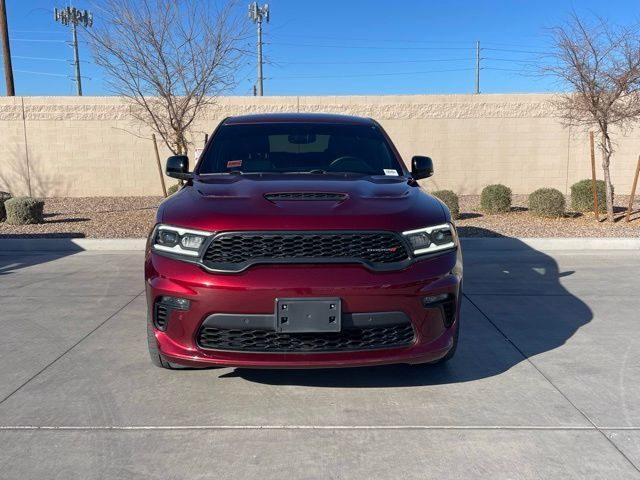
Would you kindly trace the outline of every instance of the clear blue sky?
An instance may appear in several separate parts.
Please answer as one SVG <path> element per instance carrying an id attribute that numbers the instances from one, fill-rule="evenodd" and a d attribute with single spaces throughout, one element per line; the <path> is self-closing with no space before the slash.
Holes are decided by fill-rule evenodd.
<path id="1" fill-rule="evenodd" d="M 523 65 L 538 56 L 546 47 L 545 28 L 563 22 L 573 10 L 582 15 L 600 15 L 615 23 L 626 23 L 640 19 L 640 6 L 636 0 L 550 0 L 528 1 L 511 0 L 471 1 L 398 0 L 392 2 L 377 0 L 324 0 L 315 2 L 296 0 L 270 0 L 271 22 L 265 26 L 265 95 L 415 94 L 424 93 L 472 93 L 474 85 L 475 41 L 481 40 L 482 52 L 481 91 L 486 93 L 505 92 L 542 92 L 557 89 L 553 83 L 521 74 Z M 70 80 L 72 51 L 67 42 L 71 35 L 70 29 L 53 22 L 53 7 L 67 3 L 48 0 L 6 0 L 17 95 L 73 95 L 75 90 Z M 103 95 L 111 93 L 105 89 L 100 70 L 92 64 L 86 44 L 81 43 L 82 75 L 88 77 L 83 84 L 85 95 Z M 238 76 L 239 82 L 234 94 L 249 95 L 255 80 L 255 61 L 249 59 Z M 73 5 L 90 9 L 92 1 L 78 0 Z M 244 12 L 249 1 L 243 0 L 238 7 Z M 96 10 L 96 23 L 101 20 Z"/>

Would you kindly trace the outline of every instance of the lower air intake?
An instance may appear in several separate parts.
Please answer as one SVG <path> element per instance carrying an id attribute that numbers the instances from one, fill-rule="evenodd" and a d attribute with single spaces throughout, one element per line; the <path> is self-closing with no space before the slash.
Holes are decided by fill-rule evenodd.
<path id="1" fill-rule="evenodd" d="M 414 343 L 415 339 L 414 331 L 410 323 L 398 325 L 346 329 L 340 332 L 306 333 L 280 333 L 269 330 L 254 330 L 226 329 L 203 326 L 198 335 L 198 345 L 203 349 L 245 352 L 272 352 L 276 353 L 315 352 L 337 352 L 356 351 L 402 347 L 408 346 Z"/>

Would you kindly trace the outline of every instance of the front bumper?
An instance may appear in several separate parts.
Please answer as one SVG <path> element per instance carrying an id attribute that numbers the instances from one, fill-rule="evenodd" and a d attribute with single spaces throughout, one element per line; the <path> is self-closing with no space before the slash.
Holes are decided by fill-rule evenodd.
<path id="1" fill-rule="evenodd" d="M 213 274 L 196 265 L 163 256 L 147 250 L 145 265 L 146 292 L 151 322 L 156 300 L 161 296 L 172 296 L 189 299 L 191 303 L 189 311 L 169 310 L 165 331 L 154 330 L 160 353 L 171 362 L 187 366 L 226 366 L 264 368 L 300 368 L 357 366 L 399 363 L 423 363 L 437 360 L 445 355 L 452 346 L 454 335 L 458 328 L 462 271 L 460 249 L 417 262 L 400 271 L 374 272 L 361 265 L 340 264 L 294 265 L 257 265 L 239 274 Z M 226 351 L 201 348 L 198 343 L 198 334 L 205 319 L 218 314 L 261 316 L 273 315 L 275 298 L 305 298 L 337 297 L 341 299 L 343 314 L 356 317 L 363 313 L 400 312 L 410 319 L 415 335 L 415 342 L 401 347 L 368 349 L 357 351 L 255 353 L 244 351 Z M 424 296 L 448 293 L 455 303 L 454 321 L 446 328 L 442 308 L 437 306 L 426 308 L 422 305 Z"/>

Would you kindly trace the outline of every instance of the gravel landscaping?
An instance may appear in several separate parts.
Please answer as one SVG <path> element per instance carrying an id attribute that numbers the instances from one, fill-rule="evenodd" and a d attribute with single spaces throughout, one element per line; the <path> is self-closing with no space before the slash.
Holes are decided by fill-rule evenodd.
<path id="1" fill-rule="evenodd" d="M 479 207 L 479 196 L 459 196 L 461 218 L 455 222 L 462 236 L 469 237 L 497 237 L 504 236 L 525 238 L 530 237 L 640 237 L 640 198 L 636 197 L 630 222 L 626 222 L 624 218 L 628 204 L 629 195 L 619 195 L 615 197 L 615 210 L 616 222 L 612 224 L 604 220 L 605 216 L 601 211 L 600 217 L 601 221 L 596 223 L 593 212 L 584 214 L 574 213 L 567 213 L 564 217 L 556 219 L 541 218 L 530 215 L 527 210 L 527 195 L 513 195 L 511 212 L 507 214 L 487 215 L 481 213 Z M 570 198 L 566 198 L 567 205 L 570 205 Z"/>
<path id="2" fill-rule="evenodd" d="M 144 238 L 153 224 L 156 209 L 162 197 L 89 197 L 85 198 L 46 198 L 44 224 L 17 226 L 0 223 L 0 238 L 33 237 Z M 501 236 L 520 237 L 640 237 L 640 198 L 635 201 L 630 223 L 623 221 L 629 196 L 616 195 L 616 222 L 612 224 L 602 221 L 596 224 L 593 214 L 570 214 L 558 219 L 545 219 L 534 217 L 527 212 L 527 195 L 513 195 L 513 209 L 509 214 L 485 215 L 479 211 L 479 195 L 468 195 L 459 197 L 461 217 L 456 223 L 462 236 L 469 237 L 497 237 Z"/>
<path id="3" fill-rule="evenodd" d="M 40 224 L 15 226 L 0 222 L 0 238 L 7 237 L 22 237 L 129 238 L 135 238 L 146 237 L 153 224 L 157 208 L 163 197 L 87 197 L 85 198 L 49 198 L 45 200 L 44 217 L 44 223 Z"/>

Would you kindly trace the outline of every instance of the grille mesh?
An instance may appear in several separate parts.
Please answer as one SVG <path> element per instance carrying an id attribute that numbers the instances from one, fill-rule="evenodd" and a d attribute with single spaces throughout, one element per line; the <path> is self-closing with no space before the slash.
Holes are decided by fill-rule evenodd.
<path id="1" fill-rule="evenodd" d="M 203 260 L 208 267 L 216 269 L 240 269 L 244 266 L 262 261 L 302 262 L 315 260 L 358 261 L 375 265 L 399 262 L 407 259 L 407 251 L 395 234 L 388 232 L 355 232 L 339 233 L 323 232 L 319 233 L 305 232 L 270 233 L 243 232 L 241 233 L 224 233 L 215 237 L 205 253 Z"/>
<path id="2" fill-rule="evenodd" d="M 270 201 L 342 201 L 347 197 L 345 193 L 323 192 L 279 192 L 277 193 L 269 193 L 264 195 L 265 198 Z"/>
<path id="3" fill-rule="evenodd" d="M 346 329 L 340 332 L 304 333 L 280 333 L 268 330 L 255 330 L 225 329 L 203 326 L 199 332 L 198 339 L 198 344 L 201 348 L 216 350 L 254 352 L 319 352 L 352 351 L 399 347 L 408 346 L 414 342 L 414 332 L 410 323 L 390 326 Z"/>

